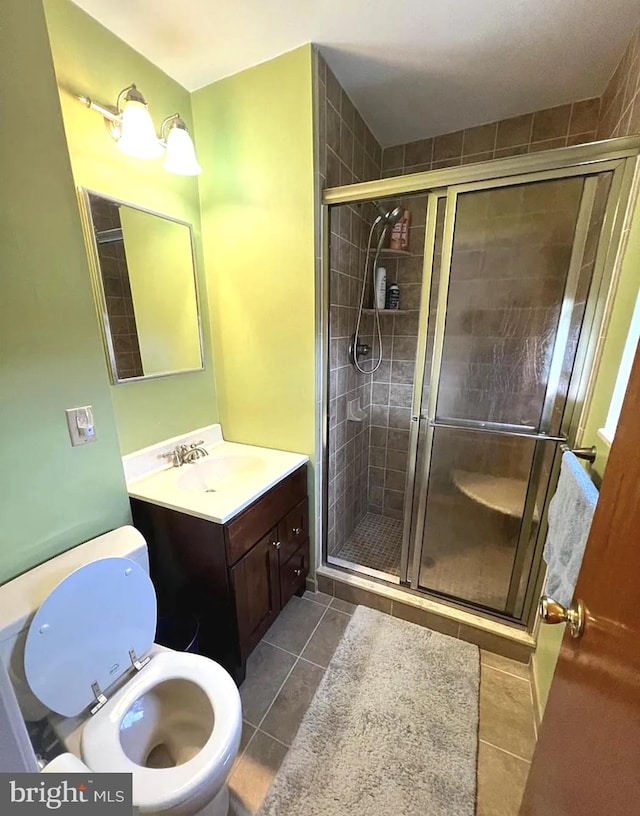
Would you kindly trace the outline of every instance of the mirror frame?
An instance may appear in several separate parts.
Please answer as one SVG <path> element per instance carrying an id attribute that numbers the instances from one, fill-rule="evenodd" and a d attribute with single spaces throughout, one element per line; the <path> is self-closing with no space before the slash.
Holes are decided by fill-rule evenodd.
<path id="1" fill-rule="evenodd" d="M 190 223 L 174 217 L 86 187 L 78 186 L 78 192 L 82 223 L 90 269 L 91 280 L 111 382 L 115 385 L 137 382 L 204 371 L 205 367 L 204 344 L 203 338 L 201 304 L 193 229 Z M 201 367 L 162 372 L 135 377 L 122 378 L 118 376 L 116 358 L 110 324 L 97 244 L 93 224 L 90 199 L 91 194 L 107 200 L 187 227 L 189 231 L 194 290 L 196 303 L 198 340 L 201 363 Z"/>

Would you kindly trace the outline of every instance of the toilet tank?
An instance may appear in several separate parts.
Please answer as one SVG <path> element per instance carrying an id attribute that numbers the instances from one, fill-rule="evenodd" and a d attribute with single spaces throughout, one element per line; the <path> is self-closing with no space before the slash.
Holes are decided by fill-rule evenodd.
<path id="1" fill-rule="evenodd" d="M 47 715 L 48 711 L 35 697 L 30 690 L 24 674 L 24 645 L 31 620 L 36 611 L 55 586 L 72 572 L 86 564 L 102 558 L 113 557 L 129 558 L 137 563 L 148 573 L 149 567 L 147 544 L 141 533 L 131 526 L 124 526 L 71 549 L 32 569 L 0 587 L 0 659 L 7 669 L 24 717 L 28 720 L 37 720 Z"/>

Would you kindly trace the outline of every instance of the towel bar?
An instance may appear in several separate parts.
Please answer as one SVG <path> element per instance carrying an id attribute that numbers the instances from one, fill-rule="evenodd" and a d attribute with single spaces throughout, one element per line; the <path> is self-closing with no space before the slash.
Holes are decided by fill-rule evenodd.
<path id="1" fill-rule="evenodd" d="M 592 464 L 595 462 L 597 451 L 595 445 L 588 447 L 584 447 L 572 448 L 565 444 L 560 446 L 562 453 L 568 452 L 572 452 L 577 458 L 586 460 Z"/>

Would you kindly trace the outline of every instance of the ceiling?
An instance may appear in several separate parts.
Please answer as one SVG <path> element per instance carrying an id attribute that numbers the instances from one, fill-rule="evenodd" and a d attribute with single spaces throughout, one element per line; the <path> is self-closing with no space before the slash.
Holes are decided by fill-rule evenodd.
<path id="1" fill-rule="evenodd" d="M 238 0 L 231 2 L 195 0 L 73 0 L 78 5 L 189 90 L 196 89 L 309 42 L 317 43 L 332 69 L 383 146 L 406 142 L 601 94 L 640 18 L 639 0 L 443 0 L 438 3 L 425 0 Z"/>

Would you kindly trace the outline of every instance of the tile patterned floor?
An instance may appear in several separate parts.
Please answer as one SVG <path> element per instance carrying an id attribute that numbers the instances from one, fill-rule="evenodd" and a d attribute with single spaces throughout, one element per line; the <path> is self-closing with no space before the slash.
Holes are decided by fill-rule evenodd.
<path id="1" fill-rule="evenodd" d="M 347 541 L 335 555 L 339 558 L 383 572 L 393 575 L 399 576 L 403 528 L 403 521 L 385 517 L 377 514 L 367 513 Z"/>
<path id="2" fill-rule="evenodd" d="M 246 679 L 240 690 L 244 717 L 241 748 L 229 781 L 233 816 L 253 816 L 258 810 L 275 775 L 283 760 L 327 666 L 355 608 L 352 604 L 321 593 L 306 593 L 303 598 L 293 597 L 249 659 Z M 478 766 L 478 793 L 477 816 L 517 816 L 519 806 L 536 738 L 528 666 L 481 650 L 480 735 Z"/>

